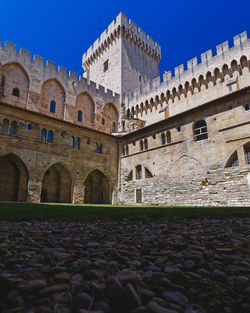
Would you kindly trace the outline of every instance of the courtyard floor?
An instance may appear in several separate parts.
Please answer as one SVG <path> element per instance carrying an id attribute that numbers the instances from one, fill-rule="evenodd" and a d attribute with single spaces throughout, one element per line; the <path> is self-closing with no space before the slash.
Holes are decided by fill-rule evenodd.
<path id="1" fill-rule="evenodd" d="M 107 220 L 72 222 L 41 221 L 25 222 L 0 221 L 0 313 L 85 313 L 93 311 L 97 313 L 120 313 L 124 312 L 143 313 L 223 313 L 250 313 L 250 227 L 249 218 L 228 219 L 185 219 L 176 222 L 150 221 L 113 221 Z"/>

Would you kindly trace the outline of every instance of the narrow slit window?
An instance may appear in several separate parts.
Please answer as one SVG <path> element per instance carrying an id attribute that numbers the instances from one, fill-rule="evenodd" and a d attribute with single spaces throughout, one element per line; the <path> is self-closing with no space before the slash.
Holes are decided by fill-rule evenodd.
<path id="1" fill-rule="evenodd" d="M 51 101 L 50 104 L 50 111 L 51 113 L 55 113 L 56 109 L 56 105 L 55 101 Z"/>

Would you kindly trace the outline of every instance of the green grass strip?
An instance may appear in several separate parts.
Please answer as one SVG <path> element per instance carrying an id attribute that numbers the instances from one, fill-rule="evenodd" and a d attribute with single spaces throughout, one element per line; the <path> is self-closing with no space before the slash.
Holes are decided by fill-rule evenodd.
<path id="1" fill-rule="evenodd" d="M 222 207 L 202 206 L 198 207 L 190 206 L 137 206 L 113 205 L 84 205 L 62 204 L 45 204 L 2 202 L 0 205 L 0 221 L 62 221 L 101 220 L 116 220 L 120 221 L 133 220 L 178 220 L 198 218 L 235 218 L 246 217 L 250 218 L 250 207 Z"/>

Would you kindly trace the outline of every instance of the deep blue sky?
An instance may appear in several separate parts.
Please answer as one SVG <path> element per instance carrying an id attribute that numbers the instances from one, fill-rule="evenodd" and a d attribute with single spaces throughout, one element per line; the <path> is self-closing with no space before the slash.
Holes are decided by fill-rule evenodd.
<path id="1" fill-rule="evenodd" d="M 143 1 L 122 1 L 58 0 L 28 0 L 0 0 L 0 39 L 10 41 L 16 44 L 18 48 L 22 47 L 47 59 L 78 73 L 82 75 L 81 62 L 81 56 L 121 10 L 162 46 L 162 60 L 160 64 L 161 71 L 173 69 L 177 66 L 211 48 L 215 51 L 215 46 L 226 40 L 232 45 L 232 37 L 245 30 L 250 34 L 250 0 L 215 0 L 205 1 L 201 0 Z"/>

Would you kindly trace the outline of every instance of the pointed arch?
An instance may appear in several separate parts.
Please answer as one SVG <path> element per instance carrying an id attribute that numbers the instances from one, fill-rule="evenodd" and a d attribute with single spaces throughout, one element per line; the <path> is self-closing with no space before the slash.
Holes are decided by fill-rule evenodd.
<path id="1" fill-rule="evenodd" d="M 27 187 L 29 179 L 29 175 L 27 167 L 23 160 L 20 157 L 13 153 L 8 153 L 1 156 L 0 157 L 0 201 L 14 201 L 25 202 L 27 197 Z"/>
<path id="2" fill-rule="evenodd" d="M 106 124 L 106 128 L 108 132 L 112 133 L 114 122 L 117 126 L 118 125 L 118 121 L 119 115 L 118 111 L 116 107 L 113 103 L 108 103 L 104 105 L 103 112 L 102 111 L 104 118 L 105 116 Z M 134 116 L 134 106 L 133 109 L 133 113 L 132 113 Z"/>
<path id="3" fill-rule="evenodd" d="M 94 121 L 95 109 L 95 105 L 93 100 L 90 94 L 86 92 L 81 92 L 83 93 L 78 94 L 76 98 L 75 105 L 75 106 L 78 110 L 79 113 L 79 111 L 83 112 L 82 117 L 83 124 L 88 127 L 92 127 L 92 125 Z M 80 123 L 79 119 L 78 120 Z"/>
<path id="4" fill-rule="evenodd" d="M 42 185 L 41 198 L 41 202 L 54 203 L 71 203 L 72 183 L 72 177 L 69 171 L 63 162 L 59 162 L 52 165 L 46 169 L 43 176 Z"/>
<path id="5" fill-rule="evenodd" d="M 41 88 L 40 98 L 39 101 L 41 109 L 46 113 L 50 114 L 50 109 L 52 109 L 56 109 L 54 114 L 52 110 L 51 114 L 56 116 L 60 118 L 63 118 L 64 114 L 64 108 L 65 104 L 66 94 L 65 90 L 61 82 L 54 78 L 53 78 L 46 80 L 43 84 Z M 53 103 L 52 107 L 52 108 L 51 107 L 52 102 Z M 56 103 L 56 108 L 55 106 Z"/>

